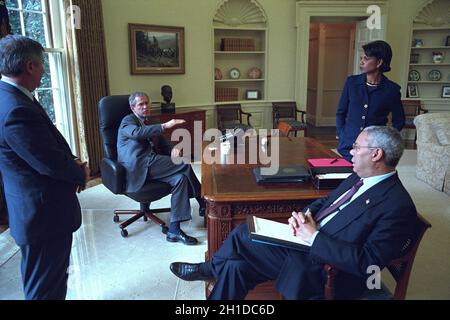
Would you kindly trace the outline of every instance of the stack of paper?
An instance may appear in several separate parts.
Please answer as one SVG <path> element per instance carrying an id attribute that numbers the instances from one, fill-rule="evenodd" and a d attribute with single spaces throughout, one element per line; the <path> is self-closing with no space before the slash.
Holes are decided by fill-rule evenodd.
<path id="1" fill-rule="evenodd" d="M 293 236 L 288 224 L 286 224 L 266 219 L 253 216 L 248 221 L 250 233 L 250 236 L 254 242 L 255 241 L 264 243 L 272 245 L 282 246 L 298 250 L 304 251 L 308 251 L 311 245 L 311 244 L 303 240 L 298 237 Z"/>

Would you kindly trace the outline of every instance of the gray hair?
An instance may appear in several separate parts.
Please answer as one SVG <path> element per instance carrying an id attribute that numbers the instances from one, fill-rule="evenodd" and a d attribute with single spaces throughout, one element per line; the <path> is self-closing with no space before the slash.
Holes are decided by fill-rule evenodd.
<path id="1" fill-rule="evenodd" d="M 18 35 L 8 35 L 0 40 L 0 73 L 6 76 L 18 76 L 24 72 L 26 63 L 31 60 L 35 61 L 39 61 L 42 57 L 44 49 L 40 43 L 24 36 Z"/>
<path id="2" fill-rule="evenodd" d="M 145 97 L 149 98 L 147 94 L 143 92 L 133 92 L 129 97 L 129 105 L 131 106 L 135 106 L 136 104 L 136 98 L 142 97 L 146 96 Z"/>
<path id="3" fill-rule="evenodd" d="M 367 132 L 367 138 L 368 146 L 380 148 L 384 151 L 384 161 L 387 166 L 396 167 L 399 161 L 403 154 L 404 148 L 403 140 L 399 132 L 395 128 L 384 126 L 369 126 L 362 131 Z"/>

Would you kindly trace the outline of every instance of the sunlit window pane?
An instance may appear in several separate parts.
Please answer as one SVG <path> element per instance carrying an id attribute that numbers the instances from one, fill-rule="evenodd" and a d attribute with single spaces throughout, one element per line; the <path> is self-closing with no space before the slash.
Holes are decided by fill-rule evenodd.
<path id="1" fill-rule="evenodd" d="M 45 39 L 44 25 L 43 14 L 24 12 L 24 16 L 26 36 L 31 38 L 37 41 L 42 44 L 45 48 L 47 45 Z"/>
<path id="2" fill-rule="evenodd" d="M 49 59 L 48 54 L 45 54 L 45 56 L 44 71 L 45 71 L 40 84 L 40 88 L 52 88 L 50 68 L 49 63 Z"/>
<path id="3" fill-rule="evenodd" d="M 38 98 L 37 98 L 39 102 L 43 107 L 49 116 L 53 123 L 56 123 L 55 110 L 54 103 L 53 92 L 51 89 L 45 90 L 39 90 L 38 88 L 37 92 Z"/>
<path id="4" fill-rule="evenodd" d="M 17 8 L 19 7 L 18 2 L 18 0 L 6 0 L 6 6 L 9 8 Z"/>
<path id="5" fill-rule="evenodd" d="M 11 28 L 11 33 L 14 34 L 21 34 L 21 30 L 20 15 L 19 11 L 11 10 L 10 9 L 8 16 L 9 14 L 9 20 Z"/>
<path id="6" fill-rule="evenodd" d="M 31 10 L 42 11 L 42 5 L 41 0 L 22 0 L 23 9 L 27 10 Z"/>

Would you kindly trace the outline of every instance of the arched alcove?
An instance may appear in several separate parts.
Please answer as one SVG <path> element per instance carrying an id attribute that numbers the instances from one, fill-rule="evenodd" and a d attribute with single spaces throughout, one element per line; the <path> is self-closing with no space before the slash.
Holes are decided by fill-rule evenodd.
<path id="1" fill-rule="evenodd" d="M 215 27 L 216 26 L 243 27 L 241 26 L 265 27 L 267 20 L 266 14 L 260 4 L 254 0 L 225 0 L 218 6 L 213 19 Z"/>
<path id="2" fill-rule="evenodd" d="M 261 5 L 255 0 L 223 0 L 218 6 L 213 16 L 214 64 L 215 73 L 214 78 L 214 102 L 218 104 L 241 103 L 249 106 L 266 99 L 267 61 L 266 55 L 267 51 L 267 16 Z M 252 109 L 247 111 L 261 113 L 251 118 L 256 120 L 255 127 L 263 127 L 263 113 Z"/>
<path id="3" fill-rule="evenodd" d="M 414 18 L 414 23 L 428 25 L 434 27 L 441 27 L 450 24 L 450 1 L 446 0 L 433 0 L 426 3 L 417 15 L 415 19 Z"/>

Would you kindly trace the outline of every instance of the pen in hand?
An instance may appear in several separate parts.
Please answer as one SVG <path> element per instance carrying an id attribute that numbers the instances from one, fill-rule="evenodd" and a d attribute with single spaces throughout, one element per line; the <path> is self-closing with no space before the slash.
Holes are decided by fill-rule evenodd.
<path id="1" fill-rule="evenodd" d="M 302 222 L 304 224 L 308 222 L 309 221 L 307 221 L 309 217 L 311 214 L 309 207 L 304 215 L 304 219 L 303 217 Z"/>
<path id="2" fill-rule="evenodd" d="M 330 164 L 334 164 L 335 163 L 340 159 L 337 158 L 333 159 L 330 163 Z"/>

